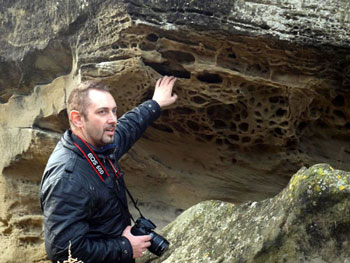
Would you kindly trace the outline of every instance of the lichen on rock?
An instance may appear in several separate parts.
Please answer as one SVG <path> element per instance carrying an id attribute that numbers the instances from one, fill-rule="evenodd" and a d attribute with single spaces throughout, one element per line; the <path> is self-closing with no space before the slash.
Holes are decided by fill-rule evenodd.
<path id="1" fill-rule="evenodd" d="M 350 203 L 349 198 L 350 190 L 347 184 L 340 188 L 339 177 L 346 181 L 350 180 L 350 173 L 332 168 L 327 164 L 318 164 L 307 169 L 303 168 L 296 173 L 284 190 L 273 198 L 257 202 L 249 202 L 238 206 L 220 201 L 205 201 L 192 207 L 179 216 L 176 220 L 164 228 L 161 232 L 170 242 L 170 248 L 160 259 L 149 254 L 148 258 L 138 262 L 245 262 L 249 263 L 276 262 L 334 262 L 334 256 L 337 262 L 343 262 L 350 256 L 348 236 L 350 232 Z M 315 188 L 315 185 L 319 185 L 320 190 L 309 190 Z"/>

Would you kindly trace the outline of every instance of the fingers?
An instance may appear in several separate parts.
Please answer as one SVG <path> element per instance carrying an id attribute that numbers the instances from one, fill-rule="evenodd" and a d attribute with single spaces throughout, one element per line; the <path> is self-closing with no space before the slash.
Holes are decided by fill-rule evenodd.
<path id="1" fill-rule="evenodd" d="M 144 236 L 139 236 L 140 239 L 145 242 L 149 241 L 153 238 L 149 235 L 142 235 Z"/>
<path id="2" fill-rule="evenodd" d="M 130 231 L 131 231 L 131 226 L 127 226 L 124 230 L 122 234 L 122 236 L 126 237 L 129 240 L 133 250 L 133 256 L 134 258 L 138 258 L 142 256 L 144 251 L 151 245 L 151 241 L 152 237 L 149 235 L 134 236 Z"/>
<path id="3" fill-rule="evenodd" d="M 172 76 L 163 76 L 163 77 L 157 80 L 156 87 L 163 86 L 168 86 L 172 87 L 173 86 L 175 81 L 176 81 L 176 77 Z"/>
<path id="4" fill-rule="evenodd" d="M 149 241 L 150 242 L 145 242 L 145 247 L 147 248 L 151 246 L 151 242 Z"/>
<path id="5" fill-rule="evenodd" d="M 147 248 L 151 246 L 151 242 L 149 241 L 145 242 L 141 245 L 141 249 L 140 252 L 141 250 L 141 255 L 139 256 L 141 256 L 146 252 Z"/>
<path id="6" fill-rule="evenodd" d="M 155 88 L 156 86 L 156 88 L 159 87 L 162 80 L 162 78 L 161 78 L 157 80 Z"/>
<path id="7" fill-rule="evenodd" d="M 134 258 L 138 258 L 142 256 L 145 251 L 146 251 L 149 246 L 150 248 L 151 242 L 149 241 L 143 241 L 150 239 L 150 236 L 137 236 L 138 241 L 137 244 L 136 243 L 134 247 L 133 245 L 133 250 Z"/>
<path id="8" fill-rule="evenodd" d="M 173 94 L 172 98 L 173 100 L 173 104 L 177 99 L 178 98 L 177 94 Z"/>

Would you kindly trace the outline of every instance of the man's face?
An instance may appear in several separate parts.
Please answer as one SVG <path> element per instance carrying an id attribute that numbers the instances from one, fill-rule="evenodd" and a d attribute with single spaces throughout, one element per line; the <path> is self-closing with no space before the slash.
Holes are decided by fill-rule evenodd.
<path id="1" fill-rule="evenodd" d="M 116 113 L 117 109 L 115 100 L 109 92 L 91 89 L 89 92 L 89 98 L 90 102 L 86 111 L 86 118 L 82 116 L 83 123 L 82 132 L 84 139 L 98 149 L 114 141 L 115 129 L 117 121 Z"/>

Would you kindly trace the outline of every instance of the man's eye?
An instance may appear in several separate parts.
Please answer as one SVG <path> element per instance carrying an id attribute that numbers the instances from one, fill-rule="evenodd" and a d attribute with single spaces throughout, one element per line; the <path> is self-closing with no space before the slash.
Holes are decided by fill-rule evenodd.
<path id="1" fill-rule="evenodd" d="M 97 113 L 102 114 L 106 113 L 105 112 L 105 110 L 101 110 Z"/>

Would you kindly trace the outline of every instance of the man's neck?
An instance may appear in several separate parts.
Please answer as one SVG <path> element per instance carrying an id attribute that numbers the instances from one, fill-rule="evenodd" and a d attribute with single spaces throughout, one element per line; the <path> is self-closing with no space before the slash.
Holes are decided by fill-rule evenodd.
<path id="1" fill-rule="evenodd" d="M 94 149 L 101 149 L 104 148 L 100 146 L 100 147 L 97 146 L 92 143 L 88 138 L 81 130 L 77 129 L 72 129 L 73 134 L 75 135 L 86 142 L 90 145 L 93 146 Z"/>

